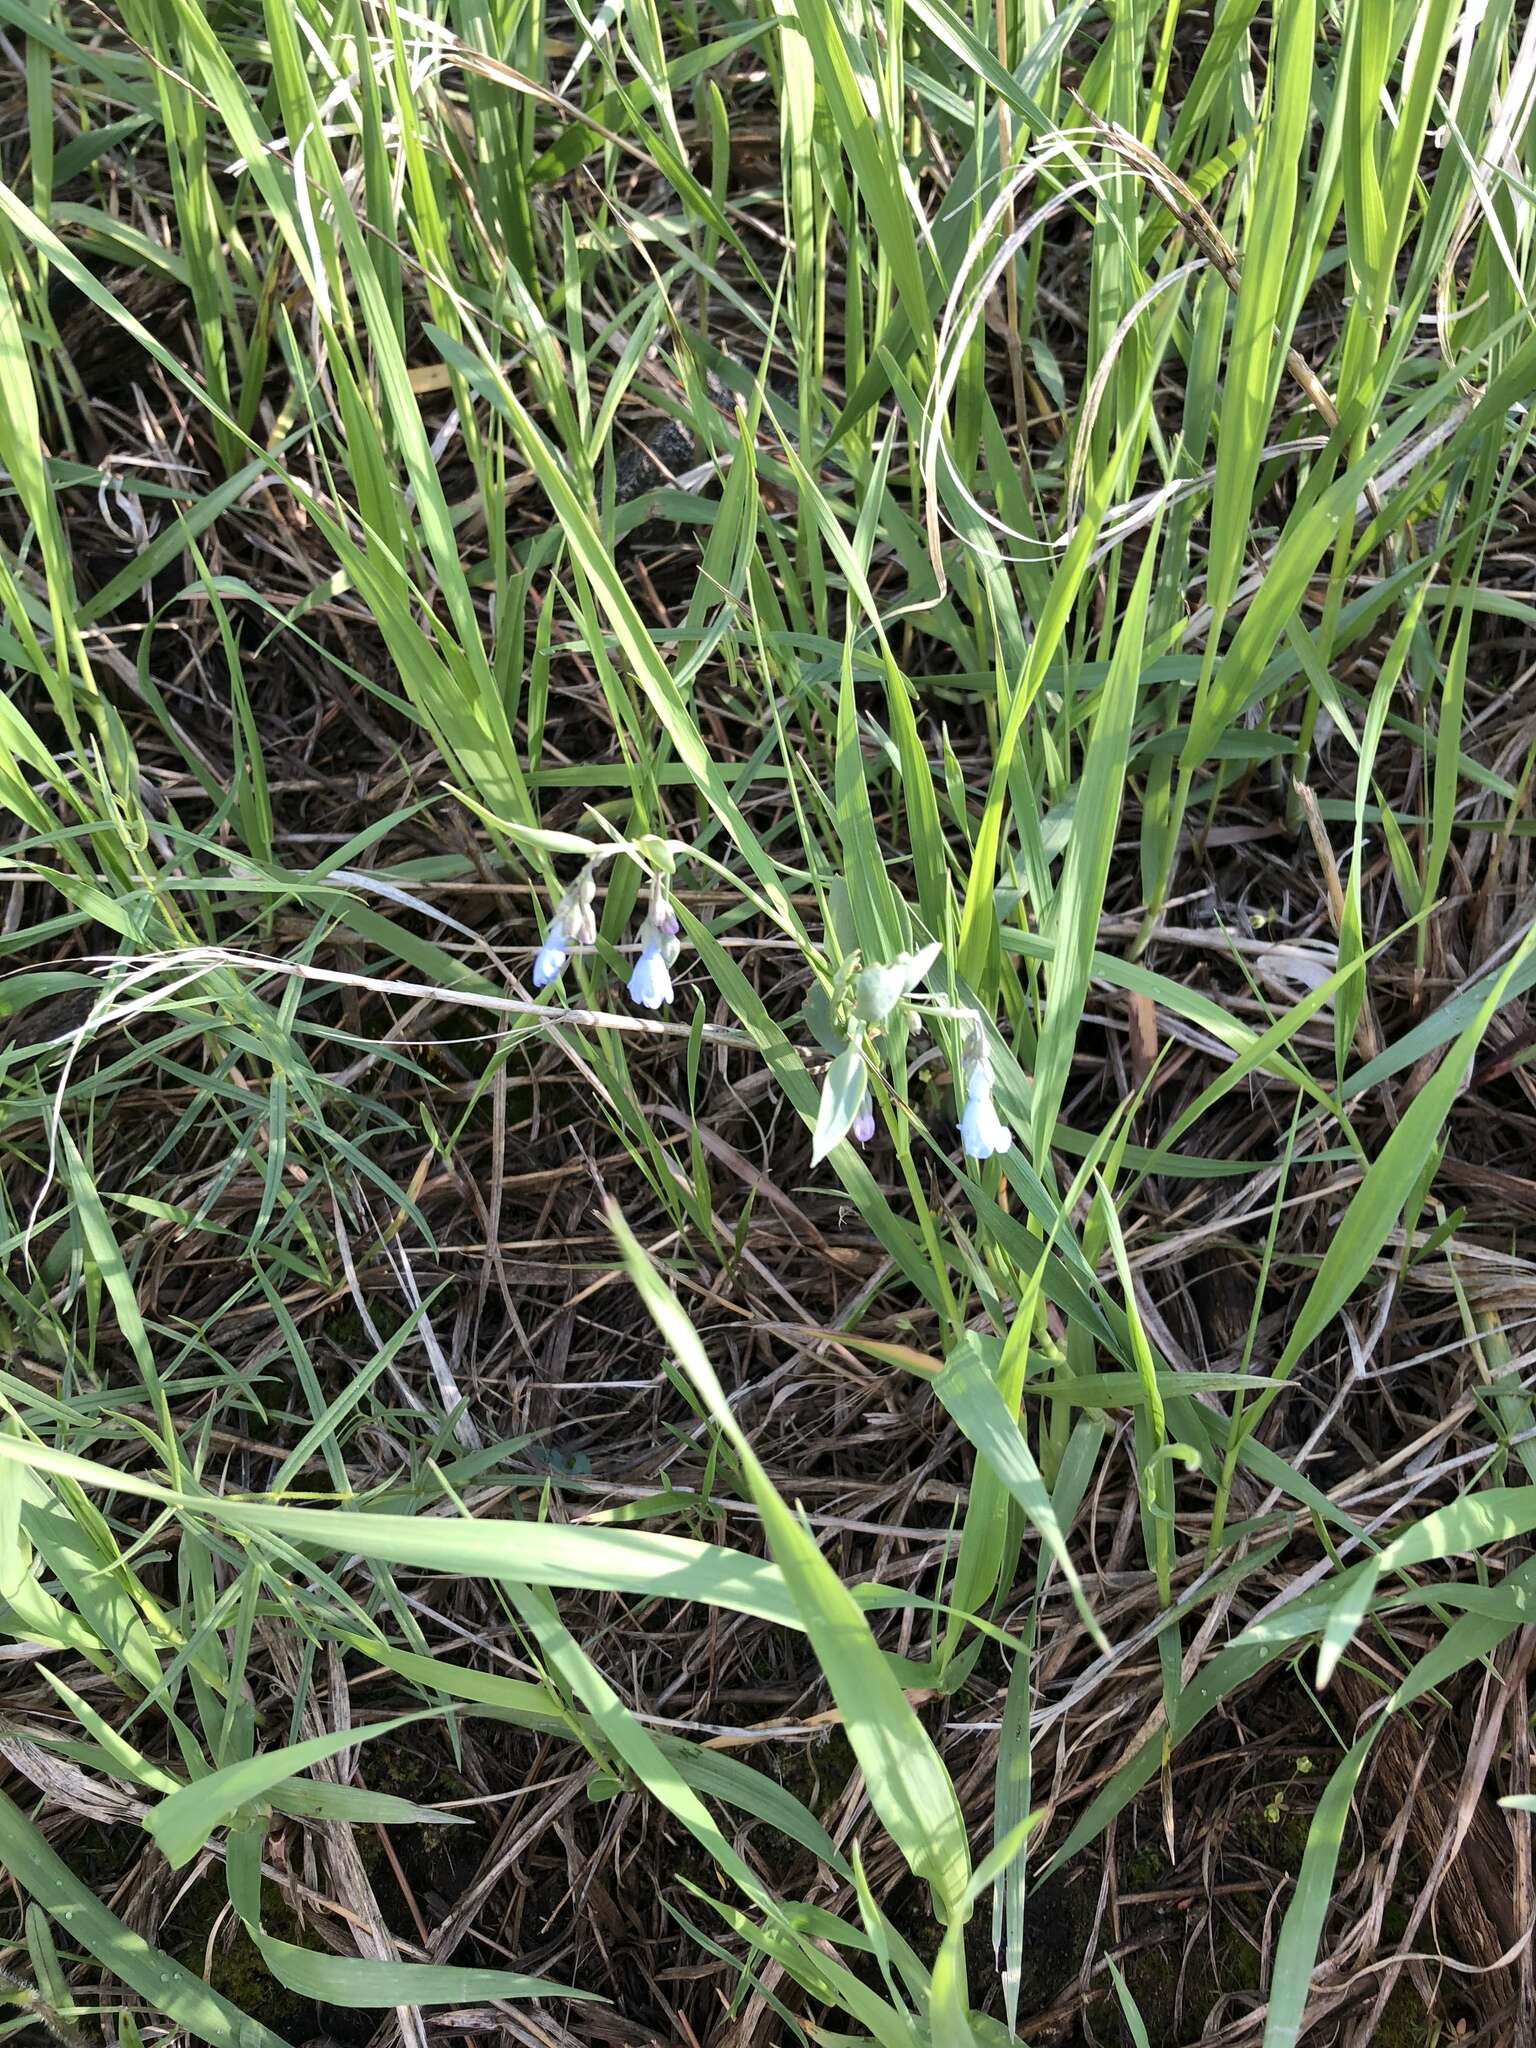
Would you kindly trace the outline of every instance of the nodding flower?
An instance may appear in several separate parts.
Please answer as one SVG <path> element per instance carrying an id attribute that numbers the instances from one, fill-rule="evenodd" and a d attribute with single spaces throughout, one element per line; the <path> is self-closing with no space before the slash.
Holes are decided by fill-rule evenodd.
<path id="1" fill-rule="evenodd" d="M 873 1140 L 876 1132 L 876 1124 L 871 1091 L 867 1086 L 851 1128 L 854 1139 L 861 1145 L 867 1144 Z"/>
<path id="2" fill-rule="evenodd" d="M 542 990 L 557 978 L 562 971 L 568 958 L 568 951 L 556 927 L 552 926 L 550 931 L 539 951 L 532 970 L 532 980 L 535 988 Z"/>
<path id="3" fill-rule="evenodd" d="M 674 991 L 668 966 L 659 946 L 648 937 L 643 943 L 628 984 L 628 993 L 633 1001 L 644 1008 L 656 1010 L 671 1002 Z"/>
<path id="4" fill-rule="evenodd" d="M 634 1002 L 644 1008 L 656 1010 L 671 1002 L 674 992 L 670 969 L 680 950 L 678 919 L 668 900 L 663 877 L 653 876 L 648 913 L 640 928 L 641 949 L 628 984 L 628 993 Z"/>
<path id="5" fill-rule="evenodd" d="M 1012 1143 L 1012 1132 L 998 1114 L 993 1098 L 993 1072 L 979 1028 L 972 1034 L 964 1062 L 966 1098 L 960 1124 L 963 1149 L 968 1157 L 980 1161 L 1007 1151 Z"/>
<path id="6" fill-rule="evenodd" d="M 535 989 L 544 989 L 560 975 L 573 948 L 591 946 L 596 940 L 595 904 L 596 884 L 592 869 L 587 867 L 565 893 L 557 906 L 534 964 L 532 978 Z"/>

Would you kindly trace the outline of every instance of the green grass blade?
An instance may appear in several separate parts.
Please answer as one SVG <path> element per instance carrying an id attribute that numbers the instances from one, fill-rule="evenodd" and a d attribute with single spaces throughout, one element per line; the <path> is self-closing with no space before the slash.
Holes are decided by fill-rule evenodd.
<path id="1" fill-rule="evenodd" d="M 212 2048 L 289 2048 L 280 2035 L 241 2011 L 182 1966 L 126 1928 L 71 1870 L 7 1796 L 0 1792 L 0 1859 L 11 1879 L 54 1918 L 100 1964 L 147 2002 L 148 2006 Z"/>
<path id="2" fill-rule="evenodd" d="M 241 1809 L 310 1767 L 358 1744 L 391 1733 L 422 1716 L 407 1716 L 326 1734 L 229 1764 L 175 1791 L 152 1808 L 143 1823 L 174 1870 L 182 1867 L 198 1853 L 212 1832 Z"/>
<path id="3" fill-rule="evenodd" d="M 609 1214 L 632 1280 L 661 1332 L 739 1460 L 763 1520 L 769 1546 L 782 1571 L 835 1700 L 841 1708 L 849 1741 L 862 1767 L 872 1805 L 914 1873 L 928 1880 L 944 1917 L 961 1918 L 971 1871 L 966 1829 L 950 1776 L 870 1633 L 868 1623 L 799 1520 L 781 1500 L 738 1424 L 691 1324 L 620 1217 Z"/>

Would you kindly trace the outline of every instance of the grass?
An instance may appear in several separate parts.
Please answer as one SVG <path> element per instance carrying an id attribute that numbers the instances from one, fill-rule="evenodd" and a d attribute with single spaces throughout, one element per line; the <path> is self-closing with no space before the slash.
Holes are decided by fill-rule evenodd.
<path id="1" fill-rule="evenodd" d="M 981 2048 L 1012 2038 L 1166 2044 L 1506 2040 L 1531 2007 L 1532 1219 L 1532 765 L 1533 27 L 1513 0 L 1030 0 L 543 7 L 540 0 L 0 0 L 8 117 L 0 150 L 0 1338 L 0 2032 L 267 2048 L 295 2039 Z"/>

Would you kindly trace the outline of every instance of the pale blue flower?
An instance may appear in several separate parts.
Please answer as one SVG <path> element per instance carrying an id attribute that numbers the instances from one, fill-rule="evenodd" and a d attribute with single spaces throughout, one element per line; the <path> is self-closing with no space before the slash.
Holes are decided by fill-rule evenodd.
<path id="1" fill-rule="evenodd" d="M 561 928 L 557 925 L 552 927 L 537 956 L 532 972 L 532 980 L 536 989 L 544 989 L 560 975 L 568 959 L 568 951 Z"/>
<path id="2" fill-rule="evenodd" d="M 536 989 L 544 989 L 560 975 L 574 947 L 589 947 L 595 943 L 596 934 L 594 906 L 596 887 L 594 875 L 590 863 L 565 892 L 557 904 L 533 967 L 532 980 Z"/>
<path id="3" fill-rule="evenodd" d="M 989 1065 L 979 1062 L 971 1068 L 968 1080 L 967 1097 L 960 1124 L 963 1148 L 967 1156 L 979 1161 L 1007 1151 L 1012 1143 L 1012 1132 L 999 1116 L 992 1098 L 992 1077 Z"/>
<path id="4" fill-rule="evenodd" d="M 873 1140 L 876 1132 L 876 1124 L 871 1092 L 867 1087 L 851 1127 L 853 1138 L 861 1145 L 867 1144 Z"/>
<path id="5" fill-rule="evenodd" d="M 642 1007 L 654 1010 L 672 1002 L 674 991 L 669 969 L 679 954 L 678 921 L 668 902 L 664 878 L 653 875 L 649 909 L 639 930 L 640 950 L 628 984 L 630 998 Z"/>
<path id="6" fill-rule="evenodd" d="M 653 1010 L 671 1002 L 673 995 L 673 986 L 668 966 L 658 939 L 647 936 L 628 983 L 628 994 L 637 1005 Z"/>

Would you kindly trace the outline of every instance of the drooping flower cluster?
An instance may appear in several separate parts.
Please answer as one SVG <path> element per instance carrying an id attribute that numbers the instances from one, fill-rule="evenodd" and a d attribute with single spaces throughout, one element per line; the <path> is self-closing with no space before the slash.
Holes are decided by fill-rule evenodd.
<path id="1" fill-rule="evenodd" d="M 811 1027 L 833 1057 L 823 1089 L 817 1128 L 817 1158 L 826 1156 L 845 1135 L 860 1145 L 872 1143 L 878 1128 L 872 1091 L 866 1080 L 872 1044 L 897 1004 L 905 1004 L 909 1021 L 920 1029 L 925 1013 L 940 1017 L 962 1028 L 960 1133 L 965 1157 L 977 1163 L 1010 1151 L 1014 1136 L 994 1100 L 995 1079 L 984 1022 L 976 1010 L 918 998 L 914 992 L 940 950 L 934 942 L 927 947 L 863 969 L 850 988 L 842 975 L 823 1023 Z M 667 891 L 675 855 L 688 850 L 674 842 L 642 841 L 592 849 L 587 864 L 558 902 L 532 969 L 533 986 L 542 990 L 559 978 L 572 952 L 596 945 L 596 874 L 606 860 L 626 856 L 649 874 L 649 897 L 627 986 L 630 999 L 643 1010 L 658 1011 L 675 999 L 672 969 L 681 951 L 680 922 Z M 848 1102 L 858 1087 L 857 1107 L 849 1118 Z"/>
<path id="2" fill-rule="evenodd" d="M 596 939 L 595 902 L 597 884 L 590 865 L 576 879 L 560 900 L 534 964 L 532 978 L 535 988 L 544 989 L 560 975 L 573 948 L 592 946 Z"/>
<path id="3" fill-rule="evenodd" d="M 658 1009 L 672 1000 L 674 993 L 670 970 L 680 951 L 679 921 L 668 899 L 664 877 L 652 875 L 648 910 L 640 928 L 640 950 L 627 986 L 632 1000 L 646 1009 Z M 597 935 L 595 910 L 596 888 L 594 864 L 589 864 L 560 899 L 534 963 L 531 978 L 536 989 L 545 989 L 560 976 L 573 950 L 594 946 Z"/>
<path id="4" fill-rule="evenodd" d="M 680 951 L 678 918 L 667 900 L 664 882 L 658 875 L 653 880 L 648 913 L 640 928 L 641 949 L 628 984 L 628 993 L 635 1003 L 649 1009 L 658 1009 L 672 1000 L 674 991 L 669 969 Z"/>
<path id="5" fill-rule="evenodd" d="M 979 1028 L 972 1032 L 967 1045 L 964 1063 L 966 1097 L 960 1123 L 963 1148 L 968 1157 L 980 1161 L 1007 1151 L 1012 1143 L 1012 1131 L 999 1115 L 993 1099 L 994 1076 L 983 1035 Z"/>

